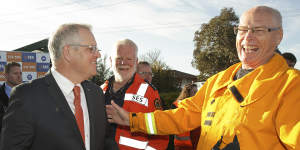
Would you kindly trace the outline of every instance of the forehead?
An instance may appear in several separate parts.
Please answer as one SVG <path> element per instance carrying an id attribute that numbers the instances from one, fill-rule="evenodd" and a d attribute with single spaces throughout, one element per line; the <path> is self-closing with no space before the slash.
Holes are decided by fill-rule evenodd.
<path id="1" fill-rule="evenodd" d="M 80 30 L 79 28 L 80 39 L 82 43 L 82 44 L 95 45 L 96 45 L 96 42 L 94 36 L 89 30 L 82 28 Z"/>
<path id="2" fill-rule="evenodd" d="M 260 10 L 261 11 L 253 10 L 249 10 L 242 15 L 240 19 L 240 26 L 249 26 L 253 27 L 262 26 L 273 27 L 274 25 L 274 19 L 275 19 L 273 15 L 269 12 Z"/>
<path id="3" fill-rule="evenodd" d="M 147 65 L 143 64 L 139 64 L 139 66 L 138 64 L 139 70 L 151 70 L 151 67 Z"/>
<path id="4" fill-rule="evenodd" d="M 136 57 L 135 49 L 131 46 L 129 45 L 120 45 L 117 47 L 117 51 L 116 56 L 119 57 Z"/>
<path id="5" fill-rule="evenodd" d="M 9 72 L 12 72 L 21 71 L 21 68 L 18 66 L 14 66 L 10 68 Z"/>

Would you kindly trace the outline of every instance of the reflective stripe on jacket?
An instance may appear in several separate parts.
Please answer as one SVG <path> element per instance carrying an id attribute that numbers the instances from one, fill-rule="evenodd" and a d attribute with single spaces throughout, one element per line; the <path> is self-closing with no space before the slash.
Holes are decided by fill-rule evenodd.
<path id="1" fill-rule="evenodd" d="M 150 133 L 144 122 L 154 122 L 153 127 L 157 134 L 176 134 L 181 132 L 188 131 L 200 125 L 201 129 L 200 138 L 197 147 L 198 150 L 202 150 L 221 149 L 225 148 L 229 149 L 238 148 L 242 150 L 273 150 L 300 149 L 300 75 L 300 71 L 288 67 L 286 62 L 282 56 L 275 54 L 268 63 L 260 66 L 240 79 L 232 80 L 236 73 L 241 67 L 241 63 L 236 64 L 208 79 L 207 81 L 194 97 L 183 100 L 177 109 L 144 114 L 140 113 L 130 113 L 130 126 L 132 132 L 141 131 Z"/>
<path id="2" fill-rule="evenodd" d="M 134 80 L 127 90 L 125 94 L 123 108 L 128 111 L 133 112 L 152 112 L 161 105 L 161 101 L 157 90 L 155 90 L 137 74 L 135 74 Z M 166 149 L 168 144 L 168 136 L 152 136 L 142 133 L 130 133 L 129 127 L 123 126 L 117 126 L 115 139 L 117 142 L 121 150 L 124 149 L 128 150 L 143 149 L 151 150 L 158 149 L 156 150 L 162 149 Z M 106 81 L 101 87 L 105 93 L 108 86 L 108 81 Z"/>

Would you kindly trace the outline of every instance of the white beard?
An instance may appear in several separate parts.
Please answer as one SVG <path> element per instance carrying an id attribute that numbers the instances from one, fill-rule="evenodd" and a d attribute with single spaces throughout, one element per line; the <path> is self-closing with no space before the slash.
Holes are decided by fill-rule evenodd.
<path id="1" fill-rule="evenodd" d="M 136 65 L 133 66 L 133 70 L 130 72 L 126 74 L 124 74 L 122 75 L 118 70 L 116 67 L 116 66 L 115 64 L 112 68 L 115 78 L 115 81 L 120 82 L 126 81 L 130 79 L 131 79 L 134 74 L 136 70 Z"/>

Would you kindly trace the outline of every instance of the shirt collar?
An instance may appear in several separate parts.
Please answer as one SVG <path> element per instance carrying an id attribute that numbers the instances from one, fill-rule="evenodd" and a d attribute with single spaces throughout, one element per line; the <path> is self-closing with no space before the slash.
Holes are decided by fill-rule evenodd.
<path id="1" fill-rule="evenodd" d="M 5 91 L 6 95 L 10 98 L 10 94 L 12 89 L 12 87 L 10 87 L 7 83 L 3 83 L 5 84 Z"/>
<path id="2" fill-rule="evenodd" d="M 13 88 L 11 87 L 10 87 L 6 82 L 5 84 L 5 88 L 11 90 Z"/>
<path id="3" fill-rule="evenodd" d="M 52 67 L 51 70 L 51 72 L 58 85 L 62 91 L 63 92 L 67 95 L 68 95 L 72 92 L 75 85 L 74 83 L 60 73 Z M 76 85 L 81 87 L 81 85 L 80 84 L 76 84 Z"/>

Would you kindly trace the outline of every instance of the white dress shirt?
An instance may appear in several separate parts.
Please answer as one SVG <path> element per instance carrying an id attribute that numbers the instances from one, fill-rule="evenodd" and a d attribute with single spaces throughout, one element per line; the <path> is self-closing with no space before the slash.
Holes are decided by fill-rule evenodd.
<path id="1" fill-rule="evenodd" d="M 51 70 L 51 72 L 58 85 L 65 97 L 74 115 L 75 115 L 74 97 L 73 88 L 74 88 L 75 84 L 61 74 L 52 67 Z M 81 106 L 83 111 L 84 123 L 85 140 L 85 144 L 86 150 L 90 150 L 90 130 L 88 109 L 85 95 L 84 91 L 80 83 L 75 85 L 81 87 L 80 88 L 80 90 Z"/>

